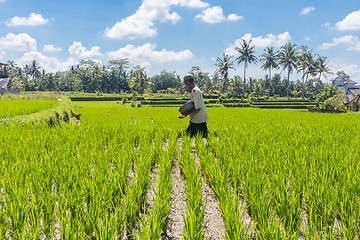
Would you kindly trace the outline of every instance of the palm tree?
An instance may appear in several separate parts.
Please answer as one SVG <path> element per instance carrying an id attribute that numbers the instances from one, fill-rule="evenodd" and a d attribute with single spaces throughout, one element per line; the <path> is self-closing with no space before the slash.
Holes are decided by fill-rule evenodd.
<path id="1" fill-rule="evenodd" d="M 262 62 L 261 68 L 265 71 L 268 70 L 269 72 L 268 92 L 268 98 L 270 95 L 271 87 L 270 83 L 271 79 L 271 73 L 272 69 L 277 69 L 278 67 L 278 58 L 279 58 L 277 50 L 275 53 L 273 47 L 268 47 L 264 50 L 265 52 L 261 55 L 260 62 Z"/>
<path id="2" fill-rule="evenodd" d="M 234 64 L 232 60 L 231 61 L 232 56 L 226 55 L 228 54 L 223 53 L 223 58 L 217 57 L 215 66 L 219 67 L 218 68 L 217 71 L 220 72 L 221 77 L 223 80 L 223 90 L 228 91 L 229 82 L 228 77 L 228 73 L 230 69 L 234 69 Z"/>
<path id="3" fill-rule="evenodd" d="M 96 62 L 94 61 L 91 66 L 92 66 L 91 74 L 92 76 L 92 80 L 97 92 L 100 92 L 100 87 L 101 81 L 100 83 L 103 73 L 103 72 L 100 65 Z"/>
<path id="4" fill-rule="evenodd" d="M 221 84 L 221 76 L 219 76 L 219 71 L 217 70 L 215 70 L 213 75 L 212 76 L 211 80 L 212 90 L 218 90 L 222 87 L 220 86 Z"/>
<path id="5" fill-rule="evenodd" d="M 37 79 L 41 74 L 41 70 L 40 72 L 41 67 L 39 66 L 39 62 L 36 60 L 32 60 L 30 63 L 25 66 L 26 70 L 26 73 L 32 78 L 34 85 L 35 88 L 37 88 L 39 84 L 38 85 Z"/>
<path id="6" fill-rule="evenodd" d="M 49 73 L 45 75 L 46 82 L 44 88 L 45 86 L 45 89 L 49 91 L 53 91 L 57 89 L 55 82 L 56 82 L 56 75 L 53 74 L 53 73 Z"/>
<path id="7" fill-rule="evenodd" d="M 117 92 L 119 92 L 123 89 L 125 91 L 129 89 L 129 81 L 128 77 L 129 77 L 127 70 L 130 64 L 129 60 L 126 58 L 118 58 L 120 59 L 115 59 L 110 61 L 109 60 L 108 67 L 111 79 L 110 84 L 111 88 Z"/>
<path id="8" fill-rule="evenodd" d="M 327 57 L 322 56 L 318 55 L 317 54 L 317 58 L 314 65 L 315 69 L 314 73 L 317 74 L 319 74 L 318 80 L 320 83 L 321 76 L 325 76 L 323 77 L 327 78 L 325 74 L 333 74 L 330 67 L 328 67 L 329 62 L 327 62 Z"/>
<path id="9" fill-rule="evenodd" d="M 70 73 L 75 74 L 76 74 L 77 70 L 79 66 L 75 67 L 77 66 L 72 65 L 71 67 L 70 65 L 69 71 Z"/>
<path id="10" fill-rule="evenodd" d="M 42 69 L 41 74 L 40 72 L 40 77 L 43 78 L 45 78 L 47 74 L 48 73 L 44 70 L 46 69 Z"/>
<path id="11" fill-rule="evenodd" d="M 297 60 L 298 58 L 295 43 L 294 45 L 289 42 L 288 43 L 281 47 L 280 53 L 279 56 L 280 62 L 279 60 L 279 65 L 282 66 L 283 70 L 287 70 L 288 71 L 287 80 L 287 87 L 286 85 L 287 93 L 287 97 L 289 100 L 289 87 L 290 83 L 289 80 L 291 72 L 297 68 Z"/>
<path id="12" fill-rule="evenodd" d="M 255 80 L 253 77 L 249 77 L 249 92 L 250 94 L 253 93 L 253 88 Z"/>
<path id="13" fill-rule="evenodd" d="M 237 75 L 235 76 L 231 79 L 230 86 L 231 86 L 231 90 L 234 94 L 239 95 L 243 92 L 242 87 L 242 81 L 240 76 Z"/>
<path id="14" fill-rule="evenodd" d="M 110 60 L 109 65 L 110 69 L 117 72 L 117 73 L 121 75 L 129 66 L 130 64 L 128 59 L 126 58 L 121 59 L 120 57 L 120 59 Z"/>
<path id="15" fill-rule="evenodd" d="M 139 65 L 134 67 L 134 70 L 132 70 L 131 75 L 130 86 L 132 90 L 136 90 L 141 94 L 143 94 L 146 86 L 147 86 L 148 82 L 147 81 L 147 77 L 145 72 L 145 68 L 141 68 Z"/>
<path id="16" fill-rule="evenodd" d="M 16 65 L 15 61 L 7 61 L 9 72 L 14 72 L 12 71 L 16 70 L 17 64 Z"/>
<path id="17" fill-rule="evenodd" d="M 23 72 L 25 76 L 29 76 L 30 74 L 30 66 L 28 64 L 25 64 L 24 68 L 23 66 Z"/>
<path id="18" fill-rule="evenodd" d="M 298 60 L 298 72 L 302 71 L 302 97 L 304 100 L 305 96 L 305 87 L 310 73 L 311 76 L 314 72 L 314 66 L 315 62 L 314 61 L 314 57 L 310 51 L 308 51 L 306 46 L 301 46 L 300 49 Z"/>
<path id="19" fill-rule="evenodd" d="M 254 51 L 255 45 L 250 45 L 252 41 L 253 40 L 249 40 L 247 43 L 245 39 L 242 39 L 242 42 L 240 43 L 240 47 L 236 47 L 235 50 L 238 51 L 238 52 L 240 56 L 236 58 L 238 64 L 244 62 L 244 93 L 245 95 L 246 81 L 246 70 L 248 66 L 248 64 L 254 63 L 256 64 L 258 59 L 257 58 L 254 54 L 255 50 Z"/>
<path id="20" fill-rule="evenodd" d="M 305 86 L 304 79 L 306 71 L 305 56 L 307 54 L 308 50 L 307 46 L 304 45 L 300 47 L 299 52 L 298 64 L 298 68 L 297 72 L 300 73 L 298 72 L 302 71 L 302 83 L 303 87 L 302 92 L 302 98 L 304 96 L 304 92 Z"/>
<path id="21" fill-rule="evenodd" d="M 34 80 L 40 76 L 41 74 L 41 70 L 40 72 L 41 67 L 39 65 L 38 61 L 34 60 L 33 59 L 29 65 L 29 74 L 32 78 Z"/>

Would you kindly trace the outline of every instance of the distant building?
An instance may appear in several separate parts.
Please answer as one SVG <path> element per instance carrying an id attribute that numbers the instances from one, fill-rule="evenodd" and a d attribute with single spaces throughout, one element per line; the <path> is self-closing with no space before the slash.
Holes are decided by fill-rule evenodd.
<path id="1" fill-rule="evenodd" d="M 338 75 L 336 78 L 332 79 L 332 85 L 337 86 L 338 90 L 342 92 L 343 92 L 346 97 L 346 102 L 350 102 L 351 101 L 356 97 L 359 92 L 360 94 L 360 88 L 356 81 L 351 80 L 347 75 L 345 77 L 341 75 Z"/>
<path id="2" fill-rule="evenodd" d="M 5 68 L 9 65 L 2 63 L 0 63 L 0 89 L 7 89 L 7 85 L 9 80 L 7 72 L 7 68 Z"/>
<path id="3" fill-rule="evenodd" d="M 8 81 L 9 83 L 10 78 L 0 78 L 0 89 L 7 89 Z"/>
<path id="4" fill-rule="evenodd" d="M 0 72 L 4 71 L 5 73 L 6 71 L 6 66 L 8 66 L 8 64 L 0 63 Z"/>
<path id="5" fill-rule="evenodd" d="M 10 80 L 10 79 L 7 72 L 7 68 L 8 64 L 0 63 L 0 95 L 7 94 L 20 94 L 20 91 L 16 89 L 8 89 L 8 83 Z"/>
<path id="6" fill-rule="evenodd" d="M 359 107 L 358 104 L 358 103 L 360 99 L 360 95 L 357 95 L 350 101 L 343 104 L 349 107 L 354 111 L 357 112 Z"/>

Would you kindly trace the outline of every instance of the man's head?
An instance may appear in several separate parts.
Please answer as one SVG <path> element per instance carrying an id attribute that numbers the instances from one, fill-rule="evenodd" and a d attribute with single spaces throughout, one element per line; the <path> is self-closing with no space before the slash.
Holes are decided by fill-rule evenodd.
<path id="1" fill-rule="evenodd" d="M 195 86 L 194 84 L 194 80 L 193 75 L 189 74 L 187 76 L 186 74 L 183 78 L 183 82 L 186 87 L 190 89 L 191 89 Z"/>

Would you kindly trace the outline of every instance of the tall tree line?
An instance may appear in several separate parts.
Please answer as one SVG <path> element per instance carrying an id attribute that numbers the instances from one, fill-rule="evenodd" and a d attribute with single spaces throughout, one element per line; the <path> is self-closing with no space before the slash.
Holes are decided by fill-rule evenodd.
<path id="1" fill-rule="evenodd" d="M 242 39 L 239 46 L 235 48 L 238 54 L 235 60 L 238 65 L 243 63 L 243 78 L 235 76 L 232 81 L 233 92 L 239 93 L 240 92 L 244 95 L 253 94 L 258 95 L 259 92 L 266 92 L 268 97 L 271 95 L 277 95 L 284 96 L 284 92 L 279 90 L 279 86 L 280 81 L 284 85 L 287 98 L 301 94 L 302 98 L 313 96 L 313 87 L 316 91 L 324 85 L 321 79 L 322 75 L 325 79 L 327 74 L 332 74 L 326 57 L 315 54 L 305 46 L 296 47 L 296 45 L 289 42 L 282 46 L 276 51 L 273 46 L 265 48 L 259 59 L 255 54 L 255 45 L 252 44 L 252 40 L 247 41 Z M 228 82 L 229 71 L 234 68 L 234 62 L 229 55 L 223 53 L 223 57 L 218 57 L 216 61 L 217 70 L 221 73 L 222 82 Z M 250 78 L 247 84 L 246 73 L 249 64 L 256 64 L 261 61 L 261 68 L 269 73 L 265 76 L 265 80 L 259 80 L 254 82 L 254 78 Z M 286 79 L 281 80 L 279 74 L 272 78 L 272 70 L 280 70 L 286 73 Z M 301 74 L 301 81 L 290 81 L 290 75 L 296 71 Z M 242 81 L 243 86 L 240 91 L 239 81 Z"/>
<path id="2" fill-rule="evenodd" d="M 288 97 L 292 96 L 311 97 L 323 87 L 322 79 L 332 72 L 326 57 L 315 54 L 305 46 L 298 47 L 289 42 L 277 50 L 273 47 L 267 47 L 259 56 L 255 56 L 255 46 L 251 41 L 242 40 L 239 45 L 235 47 L 236 57 L 224 53 L 221 57 L 217 57 L 215 64 L 216 70 L 212 75 L 203 71 L 196 65 L 188 72 L 194 75 L 195 81 L 204 92 L 211 93 L 217 92 L 230 95 L 245 96 L 284 96 Z M 83 60 L 78 64 L 71 66 L 67 71 L 52 73 L 46 72 L 35 59 L 21 67 L 14 62 L 8 62 L 8 72 L 12 80 L 9 83 L 9 87 L 29 91 L 79 91 L 92 93 L 96 92 L 113 93 L 128 93 L 135 91 L 141 94 L 148 92 L 185 92 L 181 78 L 175 71 L 164 71 L 151 77 L 147 75 L 145 68 L 141 66 L 131 66 L 128 59 L 114 59 L 103 65 L 91 60 Z M 257 79 L 247 76 L 247 70 L 250 64 L 256 64 L 261 63 L 261 68 L 265 73 L 263 78 Z M 234 70 L 236 64 L 243 66 L 243 75 L 230 77 L 230 71 Z M 291 75 L 296 72 L 301 75 L 301 79 L 291 80 Z M 281 73 L 274 74 L 277 69 Z"/>

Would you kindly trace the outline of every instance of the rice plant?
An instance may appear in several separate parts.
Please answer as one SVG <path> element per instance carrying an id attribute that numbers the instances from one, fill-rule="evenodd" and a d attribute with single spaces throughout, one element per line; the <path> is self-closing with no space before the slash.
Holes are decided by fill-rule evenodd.
<path id="1" fill-rule="evenodd" d="M 191 139 L 181 137 L 182 149 L 180 153 L 176 152 L 178 137 L 188 124 L 183 121 L 176 121 L 177 108 L 128 108 L 113 102 L 77 102 L 73 110 L 81 114 L 81 124 L 54 124 L 51 128 L 43 124 L 23 124 L 24 116 L 18 121 L 0 125 L 0 239 L 121 239 L 124 235 L 156 239 L 168 230 L 167 218 L 171 208 L 170 199 L 172 184 L 171 175 L 172 159 L 178 158 L 185 181 L 186 210 L 184 214 L 185 226 L 182 234 L 185 239 L 203 239 L 205 231 L 204 212 L 206 202 L 201 190 L 203 176 L 215 192 L 225 225 L 226 239 L 247 239 L 254 237 L 261 239 L 360 239 L 360 188 L 359 137 L 358 114 L 348 114 L 336 115 L 280 110 L 210 108 L 209 136 L 206 143 L 201 139 L 197 139 L 193 150 Z M 154 198 L 147 212 L 143 210 L 148 190 L 152 183 L 148 177 L 156 165 L 159 169 Z M 59 119 L 64 117 L 63 108 L 60 104 L 55 107 Z M 30 101 L 23 105 L 26 111 L 33 109 Z M 199 167 L 195 162 L 195 153 L 199 158 Z M 8 102 L 17 100 L 1 100 L 1 103 Z M 251 219 L 249 225 L 243 218 Z"/>
<path id="2" fill-rule="evenodd" d="M 183 232 L 183 239 L 205 239 L 205 227 L 204 218 L 207 199 L 203 200 L 202 191 L 202 187 L 201 174 L 199 170 L 195 165 L 195 158 L 192 154 L 192 143 L 191 139 L 187 136 L 183 136 L 182 140 L 181 151 L 179 159 L 179 164 L 184 177 L 185 182 L 186 194 L 186 209 L 183 214 L 185 226 Z"/>
<path id="3" fill-rule="evenodd" d="M 49 109 L 59 105 L 59 101 L 57 100 L 0 100 L 0 119 L 3 118 L 8 118 L 20 115 L 25 115 L 33 113 L 38 112 L 45 109 Z"/>

